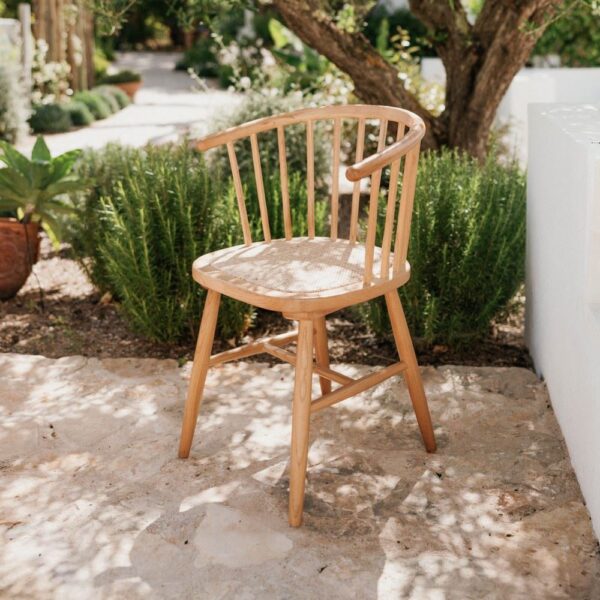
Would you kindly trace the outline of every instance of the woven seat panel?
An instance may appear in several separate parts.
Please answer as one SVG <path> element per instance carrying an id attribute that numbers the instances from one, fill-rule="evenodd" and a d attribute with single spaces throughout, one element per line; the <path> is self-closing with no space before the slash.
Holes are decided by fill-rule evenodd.
<path id="1" fill-rule="evenodd" d="M 337 290 L 354 289 L 363 285 L 365 254 L 365 247 L 361 244 L 340 240 L 333 241 L 327 238 L 294 238 L 290 240 L 274 240 L 270 243 L 259 242 L 248 246 L 239 246 L 219 251 L 204 256 L 194 262 L 194 269 L 210 272 L 213 276 L 220 274 L 229 279 L 246 282 L 251 286 L 261 286 L 278 294 L 312 294 Z M 378 275 L 380 270 L 380 249 L 375 247 L 374 273 Z"/>

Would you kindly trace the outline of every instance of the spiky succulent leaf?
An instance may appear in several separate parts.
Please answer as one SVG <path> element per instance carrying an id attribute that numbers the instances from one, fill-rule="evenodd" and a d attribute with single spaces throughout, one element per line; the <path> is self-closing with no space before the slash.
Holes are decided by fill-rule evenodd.
<path id="1" fill-rule="evenodd" d="M 5 141 L 0 141 L 0 149 L 2 152 L 0 155 L 0 159 L 9 167 L 11 167 L 17 171 L 22 175 L 30 180 L 30 169 L 31 161 L 26 157 Z"/>
<path id="2" fill-rule="evenodd" d="M 52 159 L 51 154 L 47 145 L 43 137 L 42 136 L 38 136 L 35 143 L 33 148 L 31 157 L 33 161 L 50 162 Z"/>
<path id="3" fill-rule="evenodd" d="M 52 182 L 57 182 L 70 173 L 75 163 L 81 154 L 81 150 L 73 150 L 64 153 L 54 158 L 51 165 L 52 178 Z"/>
<path id="4" fill-rule="evenodd" d="M 15 170 L 9 167 L 0 169 L 0 198 L 12 198 L 17 197 L 25 201 L 30 201 L 32 194 L 32 189 L 30 183 L 25 177 Z"/>
<path id="5" fill-rule="evenodd" d="M 45 189 L 41 190 L 38 199 L 38 203 L 42 202 L 46 202 L 62 194 L 79 191 L 85 188 L 86 184 L 79 179 L 74 177 L 67 179 L 66 178 L 49 185 Z"/>

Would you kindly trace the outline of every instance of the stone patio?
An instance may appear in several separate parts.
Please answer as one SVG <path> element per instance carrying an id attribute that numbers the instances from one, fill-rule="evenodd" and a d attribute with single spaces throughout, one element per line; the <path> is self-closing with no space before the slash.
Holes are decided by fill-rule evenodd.
<path id="1" fill-rule="evenodd" d="M 424 453 L 403 381 L 396 379 L 313 417 L 304 527 L 295 531 L 287 526 L 287 463 L 290 429 L 291 366 L 253 363 L 230 364 L 212 371 L 190 460 L 176 459 L 180 421 L 189 368 L 167 360 L 61 358 L 0 354 L 0 472 L 0 597 L 45 599 L 146 598 L 324 598 L 499 599 L 600 598 L 600 554 L 544 385 L 527 370 L 461 367 L 425 368 L 423 372 L 439 444 L 436 456 Z M 351 375 L 364 374 L 367 367 L 340 367 Z"/>

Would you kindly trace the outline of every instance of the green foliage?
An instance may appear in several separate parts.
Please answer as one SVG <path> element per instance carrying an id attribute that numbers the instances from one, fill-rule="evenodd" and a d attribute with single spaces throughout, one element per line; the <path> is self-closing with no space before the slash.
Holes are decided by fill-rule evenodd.
<path id="1" fill-rule="evenodd" d="M 99 85 L 91 90 L 100 94 L 104 97 L 110 96 L 115 100 L 118 106 L 118 110 L 127 107 L 131 102 L 129 96 L 121 89 L 113 85 Z"/>
<path id="2" fill-rule="evenodd" d="M 308 236 L 308 224 L 307 220 L 308 200 L 305 176 L 296 172 L 289 174 L 288 183 L 288 190 L 291 201 L 290 206 L 293 236 Z M 271 235 L 273 239 L 284 238 L 285 234 L 283 216 L 283 209 L 281 188 L 279 174 L 277 173 L 267 175 L 263 172 L 265 179 L 265 194 Z M 249 182 L 245 187 L 246 204 L 253 240 L 263 239 L 263 232 L 255 180 L 252 175 L 245 180 Z M 317 236 L 326 235 L 326 216 L 329 203 L 321 201 L 315 201 L 315 228 Z"/>
<path id="3" fill-rule="evenodd" d="M 50 103 L 38 105 L 33 107 L 33 111 L 29 121 L 30 126 L 35 133 L 58 133 L 68 131 L 73 125 L 70 113 L 66 103 Z"/>
<path id="4" fill-rule="evenodd" d="M 114 74 L 104 76 L 98 83 L 105 84 L 116 84 L 120 83 L 141 82 L 141 74 L 138 72 L 130 70 L 122 70 Z"/>
<path id="5" fill-rule="evenodd" d="M 550 24 L 538 42 L 534 50 L 534 54 L 538 55 L 559 54 L 561 61 L 561 65 L 569 67 L 591 67 L 600 66 L 600 20 L 599 7 L 597 3 L 595 8 L 586 2 L 575 2 L 570 9 L 568 8 L 563 16 Z"/>
<path id="6" fill-rule="evenodd" d="M 422 156 L 419 168 L 408 258 L 412 272 L 411 279 L 400 291 L 411 333 L 430 343 L 445 343 L 459 345 L 488 332 L 491 321 L 503 311 L 523 282 L 525 245 L 525 179 L 516 165 L 502 166 L 491 155 L 483 165 L 470 157 L 445 149 L 438 153 L 430 152 Z M 390 329 L 384 304 L 378 300 L 361 307 L 361 313 L 371 327 L 380 334 L 389 334 Z"/>
<path id="7" fill-rule="evenodd" d="M 26 117 L 25 104 L 23 100 L 24 96 L 24 91 L 19 79 L 19 68 L 7 60 L 0 63 L 0 140 L 5 140 L 12 143 L 16 142 L 24 132 L 26 127 Z"/>
<path id="8" fill-rule="evenodd" d="M 73 100 L 85 104 L 96 119 L 100 120 L 108 117 L 112 114 L 110 104 L 109 106 L 104 97 L 99 94 L 92 91 L 80 91 L 73 96 Z"/>
<path id="9" fill-rule="evenodd" d="M 286 96 L 274 95 L 267 93 L 249 92 L 244 101 L 227 119 L 217 125 L 216 129 L 222 129 L 242 124 L 255 119 L 283 113 L 300 108 L 304 105 L 301 95 Z M 285 133 L 287 154 L 288 173 L 297 173 L 306 178 L 306 131 L 304 125 L 286 127 Z M 264 177 L 268 178 L 278 173 L 279 165 L 277 134 L 275 130 L 258 135 L 258 139 Z M 324 177 L 328 173 L 330 164 L 329 157 L 330 147 L 327 143 L 327 134 L 320 125 L 316 123 L 314 141 L 316 186 L 322 188 Z M 236 144 L 236 154 L 240 171 L 248 180 L 252 179 L 253 165 L 250 142 L 246 139 L 245 142 Z M 216 158 L 223 171 L 227 172 L 229 168 L 229 161 L 226 149 L 219 148 Z"/>
<path id="10" fill-rule="evenodd" d="M 234 190 L 216 169 L 207 167 L 202 156 L 192 151 L 185 145 L 178 147 L 148 147 L 144 149 L 129 149 L 112 145 L 102 151 L 86 153 L 80 165 L 80 175 L 95 182 L 92 192 L 78 199 L 81 216 L 75 223 L 71 241 L 76 252 L 88 269 L 92 280 L 103 289 L 108 289 L 120 302 L 124 313 L 134 328 L 151 339 L 166 341 L 190 338 L 196 334 L 205 291 L 191 278 L 191 265 L 198 256 L 217 249 L 234 245 L 242 241 Z M 248 327 L 253 313 L 251 308 L 224 297 L 219 317 L 219 333 L 226 338 L 239 335 Z"/>
<path id="11" fill-rule="evenodd" d="M 72 125 L 79 127 L 80 126 L 87 126 L 96 120 L 93 115 L 86 105 L 81 102 L 76 101 L 72 101 L 65 104 L 64 108 L 69 114 Z"/>
<path id="12" fill-rule="evenodd" d="M 390 12 L 384 4 L 380 4 L 370 12 L 366 19 L 364 33 L 371 43 L 380 50 L 385 49 L 392 45 L 392 39 L 400 29 L 406 32 L 416 50 L 417 57 L 434 57 L 436 53 L 427 37 L 427 29 L 414 15 L 408 8 L 400 8 Z"/>
<path id="13" fill-rule="evenodd" d="M 40 135 L 32 150 L 31 161 L 5 141 L 0 141 L 0 162 L 6 166 L 0 169 L 0 210 L 12 212 L 25 223 L 32 220 L 41 221 L 44 227 L 54 241 L 61 235 L 61 229 L 57 216 L 71 213 L 73 208 L 59 199 L 62 195 L 83 189 L 85 185 L 82 179 L 72 174 L 74 164 L 80 154 L 80 150 L 74 150 L 52 158 L 49 149 Z"/>
<path id="14" fill-rule="evenodd" d="M 184 54 L 181 60 L 176 63 L 176 70 L 185 70 L 192 69 L 198 76 L 205 77 L 215 77 L 219 76 L 218 46 L 214 38 L 210 36 L 206 36 L 201 38 L 188 50 Z"/>
<path id="15" fill-rule="evenodd" d="M 95 45 L 93 59 L 94 65 L 95 79 L 98 80 L 105 76 L 109 66 L 110 66 L 110 62 L 107 57 L 103 50 L 99 47 Z"/>
<path id="16" fill-rule="evenodd" d="M 96 94 L 101 97 L 109 108 L 111 115 L 117 112 L 122 108 L 114 95 L 109 92 L 107 92 L 103 85 L 102 87 L 93 88 L 90 93 Z"/>

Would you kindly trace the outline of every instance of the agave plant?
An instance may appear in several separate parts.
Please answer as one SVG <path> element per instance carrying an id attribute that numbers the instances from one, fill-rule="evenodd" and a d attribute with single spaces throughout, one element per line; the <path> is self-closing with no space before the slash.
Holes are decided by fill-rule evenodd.
<path id="1" fill-rule="evenodd" d="M 86 186 L 84 181 L 72 174 L 73 166 L 80 154 L 81 150 L 72 150 L 53 158 L 43 138 L 39 136 L 36 140 L 30 160 L 5 141 L 0 141 L 0 162 L 6 166 L 0 169 L 0 211 L 17 217 L 22 223 L 39 222 L 54 243 L 60 238 L 61 227 L 57 215 L 70 214 L 74 209 L 59 198 L 64 194 L 82 189 Z"/>

